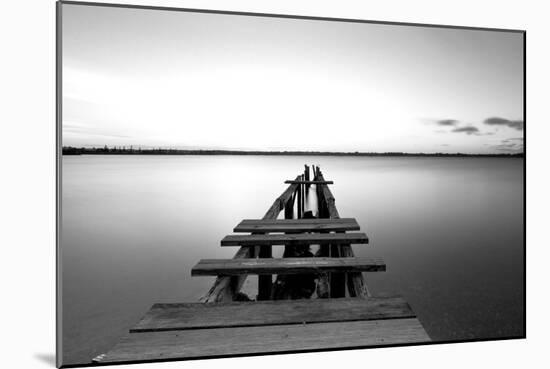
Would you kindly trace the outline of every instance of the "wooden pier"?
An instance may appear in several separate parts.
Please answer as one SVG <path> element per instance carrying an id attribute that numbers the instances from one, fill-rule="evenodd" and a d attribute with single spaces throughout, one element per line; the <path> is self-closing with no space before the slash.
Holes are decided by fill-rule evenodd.
<path id="1" fill-rule="evenodd" d="M 275 200 L 262 219 L 244 219 L 235 226 L 234 232 L 248 234 L 226 235 L 219 244 L 224 247 L 240 247 L 232 259 L 201 259 L 190 272 L 194 276 L 218 276 L 211 288 L 197 303 L 155 304 L 137 324 L 109 351 L 92 359 L 97 364 L 126 363 L 276 353 L 300 352 L 429 342 L 430 338 L 406 301 L 400 297 L 372 297 L 364 280 L 363 272 L 382 272 L 386 270 L 385 262 L 379 257 L 355 257 L 351 244 L 367 246 L 368 238 L 354 218 L 340 218 L 331 189 L 332 181 L 327 181 L 318 167 L 313 166 L 313 179 L 310 181 L 310 168 L 306 164 L 304 173 L 284 182 L 290 186 Z M 257 275 L 258 285 L 256 301 L 252 301 L 240 290 L 248 275 Z M 318 208 L 306 210 L 306 197 L 316 195 Z M 284 247 L 283 258 L 273 258 L 272 249 L 275 245 Z M 314 245 L 319 247 L 314 255 L 310 248 Z M 280 212 L 284 210 L 284 219 L 278 219 Z"/>

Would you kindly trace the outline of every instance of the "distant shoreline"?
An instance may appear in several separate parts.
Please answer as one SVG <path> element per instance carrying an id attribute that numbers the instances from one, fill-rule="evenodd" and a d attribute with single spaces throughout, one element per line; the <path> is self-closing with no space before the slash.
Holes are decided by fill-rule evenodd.
<path id="1" fill-rule="evenodd" d="M 171 149 L 149 149 L 117 148 L 88 148 L 62 147 L 62 155 L 230 155 L 243 156 L 247 155 L 264 156 L 339 156 L 362 157 L 484 157 L 523 158 L 525 153 L 491 154 L 476 154 L 454 153 L 417 153 L 385 152 L 381 153 L 373 152 L 335 152 L 313 151 L 255 151 L 233 150 L 193 150 Z"/>

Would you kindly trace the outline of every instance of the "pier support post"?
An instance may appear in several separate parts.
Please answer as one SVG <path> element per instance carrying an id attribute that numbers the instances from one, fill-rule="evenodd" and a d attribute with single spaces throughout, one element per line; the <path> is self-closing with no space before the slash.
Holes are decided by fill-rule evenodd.
<path id="1" fill-rule="evenodd" d="M 258 291 L 257 300 L 269 300 L 271 296 L 272 290 L 272 281 L 273 283 L 272 275 L 258 275 Z M 272 250 L 271 246 L 264 246 L 260 247 L 260 251 L 258 257 L 261 258 L 272 258 Z"/>
<path id="2" fill-rule="evenodd" d="M 300 187 L 302 195 L 301 198 L 302 203 L 301 204 L 301 208 L 302 218 L 304 217 L 305 209 L 305 191 L 306 185 L 304 184 L 303 183 Z M 304 177 L 306 176 L 302 175 L 302 179 L 306 178 Z"/>
<path id="3" fill-rule="evenodd" d="M 346 293 L 345 292 L 345 273 L 330 273 L 330 298 L 338 298 L 345 297 Z M 340 247 L 337 245 L 330 245 L 330 257 L 341 257 L 340 251 Z"/>
<path id="4" fill-rule="evenodd" d="M 297 188 L 297 215 L 298 219 L 301 219 L 303 216 L 303 194 L 302 189 L 303 185 L 301 184 L 299 184 Z M 300 181 L 304 180 L 303 179 L 303 175 L 300 175 L 299 178 Z"/>

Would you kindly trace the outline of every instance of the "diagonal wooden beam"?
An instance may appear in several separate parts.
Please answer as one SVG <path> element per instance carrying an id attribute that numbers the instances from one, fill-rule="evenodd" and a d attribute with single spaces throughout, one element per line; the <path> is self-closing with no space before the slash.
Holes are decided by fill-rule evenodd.
<path id="1" fill-rule="evenodd" d="M 206 294 L 198 300 L 201 302 L 208 303 L 227 301 L 233 301 L 234 296 L 239 292 L 247 276 L 230 277 L 226 276 L 219 276 Z M 298 184 L 291 184 L 273 203 L 264 215 L 263 219 L 276 219 L 281 211 L 298 187 Z M 242 246 L 234 256 L 233 259 L 256 257 L 255 248 L 252 246 Z M 297 181 L 301 176 L 296 176 Z M 262 276 L 262 278 L 268 278 Z"/>
<path id="2" fill-rule="evenodd" d="M 366 297 L 371 296 L 363 277 L 362 273 L 358 272 L 358 273 L 352 272 L 354 273 L 348 273 L 347 278 L 347 284 L 349 293 L 351 297 Z M 319 194 L 327 208 L 329 217 L 332 219 L 339 219 L 340 217 L 336 207 L 334 197 L 328 186 L 324 185 L 319 185 Z M 339 245 L 336 249 L 340 257 L 353 257 L 354 255 L 353 250 L 350 245 Z M 323 175 L 320 169 L 317 168 L 317 175 L 316 179 L 324 181 Z"/>

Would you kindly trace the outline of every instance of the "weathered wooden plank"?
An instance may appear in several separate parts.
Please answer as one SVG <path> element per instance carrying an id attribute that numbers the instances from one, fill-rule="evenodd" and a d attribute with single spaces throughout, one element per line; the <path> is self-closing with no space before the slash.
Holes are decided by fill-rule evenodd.
<path id="1" fill-rule="evenodd" d="M 301 184 L 312 185 L 310 184 L 319 185 L 323 185 L 334 184 L 334 182 L 333 181 L 315 180 L 311 181 L 305 180 L 287 180 L 286 179 L 285 184 Z"/>
<path id="2" fill-rule="evenodd" d="M 199 301 L 204 303 L 208 303 L 226 301 L 232 301 L 234 296 L 240 289 L 246 279 L 246 275 L 242 275 L 233 277 L 223 276 L 217 277 L 215 281 L 209 290 Z M 264 215 L 263 219 L 276 219 L 281 210 L 285 207 L 286 202 L 292 197 L 298 186 L 297 184 L 292 184 L 278 197 Z M 251 258 L 255 256 L 254 247 L 242 246 L 233 257 L 237 259 L 244 258 Z M 299 179 L 298 175 L 295 179 Z"/>
<path id="3" fill-rule="evenodd" d="M 335 219 L 340 218 L 337 210 L 335 204 L 335 199 L 330 190 L 328 186 L 322 185 L 320 187 L 321 196 L 328 206 L 329 218 Z M 324 178 L 322 174 L 321 170 L 318 170 L 318 175 L 316 179 L 320 182 L 325 182 Z"/>
<path id="4" fill-rule="evenodd" d="M 246 225 L 263 224 L 279 224 L 277 223 L 286 224 L 299 224 L 297 225 L 306 224 L 311 224 L 313 225 L 318 224 L 322 224 L 326 223 L 335 224 L 357 223 L 356 218 L 338 218 L 334 219 L 322 218 L 305 218 L 303 219 L 271 219 L 267 220 L 261 219 L 243 219 L 241 222 Z"/>
<path id="5" fill-rule="evenodd" d="M 309 273 L 332 272 L 372 272 L 385 271 L 386 267 L 384 261 L 380 258 L 364 257 L 342 258 L 324 258 L 292 258 L 270 259 L 202 259 L 192 269 L 191 273 L 193 276 L 206 275 L 229 275 L 252 274 L 294 274 Z"/>
<path id="6" fill-rule="evenodd" d="M 95 358 L 94 361 L 100 363 L 117 363 L 209 357 L 217 357 L 266 353 L 302 352 L 320 350 L 378 346 L 429 342 L 430 339 L 418 319 L 414 318 L 394 319 L 347 322 L 335 322 L 297 325 L 280 325 L 253 327 L 222 328 L 156 332 L 128 333 L 112 350 Z"/>
<path id="7" fill-rule="evenodd" d="M 344 218 L 342 219 L 287 219 L 265 220 L 244 219 L 232 230 L 235 232 L 306 232 L 317 232 L 326 231 L 330 232 L 341 231 L 355 231 L 361 229 L 355 218 Z"/>
<path id="8" fill-rule="evenodd" d="M 330 273 L 324 273 L 319 275 L 316 292 L 318 297 L 322 299 L 330 297 Z M 316 188 L 318 211 L 318 217 L 325 221 L 328 217 L 328 216 L 324 202 L 324 199 L 321 195 L 321 188 L 327 186 L 319 185 Z M 320 246 L 315 256 L 325 257 L 329 257 L 330 245 L 325 244 Z M 314 180 L 319 180 L 318 175 L 320 171 L 318 167 L 314 167 Z M 338 218 L 333 221 L 337 221 L 340 219 Z"/>
<path id="9" fill-rule="evenodd" d="M 368 238 L 365 233 L 358 232 L 356 233 L 311 233 L 289 234 L 263 234 L 241 235 L 229 235 L 224 237 L 221 241 L 221 246 L 263 246 L 300 244 L 305 245 L 335 243 L 343 243 L 368 244 Z"/>
<path id="10" fill-rule="evenodd" d="M 401 297 L 375 297 L 366 299 L 347 298 L 335 299 L 315 299 L 220 303 L 216 304 L 186 303 L 155 304 L 136 326 L 132 328 L 130 332 L 137 332 L 230 327 L 315 323 L 321 323 L 335 321 L 352 321 L 397 318 L 408 318 L 416 317 L 407 302 Z"/>

